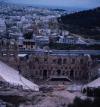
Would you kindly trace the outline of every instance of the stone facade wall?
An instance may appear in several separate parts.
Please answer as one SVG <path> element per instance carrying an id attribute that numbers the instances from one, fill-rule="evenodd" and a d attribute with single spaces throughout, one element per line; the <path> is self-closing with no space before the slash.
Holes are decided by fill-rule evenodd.
<path id="1" fill-rule="evenodd" d="M 31 73 L 31 77 L 34 78 L 48 79 L 51 76 L 67 76 L 72 79 L 74 80 L 75 78 L 75 80 L 78 79 L 84 79 L 89 78 L 89 69 L 90 71 L 92 61 L 90 57 L 89 56 L 85 56 L 81 55 L 83 56 L 67 55 L 65 56 L 61 55 L 63 56 L 55 55 L 32 55 L 30 58 L 28 65 L 29 63 L 29 69 L 31 70 L 29 70 Z"/>

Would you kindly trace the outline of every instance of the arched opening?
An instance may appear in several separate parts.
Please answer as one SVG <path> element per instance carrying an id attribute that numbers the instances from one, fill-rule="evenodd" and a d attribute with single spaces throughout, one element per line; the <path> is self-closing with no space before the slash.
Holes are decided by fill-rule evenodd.
<path id="1" fill-rule="evenodd" d="M 63 64 L 66 64 L 67 62 L 67 60 L 65 59 L 63 59 Z"/>
<path id="2" fill-rule="evenodd" d="M 61 70 L 57 70 L 57 75 L 60 76 L 61 74 Z"/>
<path id="3" fill-rule="evenodd" d="M 65 71 L 63 71 L 62 75 L 65 76 Z"/>
<path id="4" fill-rule="evenodd" d="M 73 80 L 74 76 L 74 71 L 72 70 L 70 70 L 70 78 L 72 78 Z"/>
<path id="5" fill-rule="evenodd" d="M 60 57 L 58 60 L 58 64 L 61 65 L 62 63 L 62 59 Z"/>
<path id="6" fill-rule="evenodd" d="M 43 70 L 43 79 L 47 79 L 47 70 Z"/>

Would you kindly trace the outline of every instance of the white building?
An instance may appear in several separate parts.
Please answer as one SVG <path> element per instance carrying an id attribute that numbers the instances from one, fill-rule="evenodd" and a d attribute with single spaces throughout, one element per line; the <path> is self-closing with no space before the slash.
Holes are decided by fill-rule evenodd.
<path id="1" fill-rule="evenodd" d="M 49 44 L 49 37 L 47 36 L 36 36 L 36 40 L 35 38 L 37 45 L 39 45 Z"/>
<path id="2" fill-rule="evenodd" d="M 77 38 L 75 38 L 71 36 L 60 36 L 59 43 L 72 44 L 76 44 Z"/>
<path id="3" fill-rule="evenodd" d="M 71 44 L 75 44 L 78 45 L 76 44 L 84 45 L 82 44 L 87 44 L 87 42 L 86 42 L 82 39 L 78 37 L 70 36 L 60 36 L 59 43 Z"/>

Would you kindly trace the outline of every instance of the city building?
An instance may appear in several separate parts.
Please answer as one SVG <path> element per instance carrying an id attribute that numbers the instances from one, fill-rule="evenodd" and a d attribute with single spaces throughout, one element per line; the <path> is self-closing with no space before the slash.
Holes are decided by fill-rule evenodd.
<path id="1" fill-rule="evenodd" d="M 31 40 L 27 39 L 23 41 L 23 48 L 26 49 L 35 49 L 36 47 L 34 40 Z"/>

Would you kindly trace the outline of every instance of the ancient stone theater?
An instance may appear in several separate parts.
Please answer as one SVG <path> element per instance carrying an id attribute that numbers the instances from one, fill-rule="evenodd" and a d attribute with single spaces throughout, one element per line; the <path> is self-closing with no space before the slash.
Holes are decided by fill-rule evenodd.
<path id="1" fill-rule="evenodd" d="M 89 73 L 91 66 L 92 61 L 90 56 L 88 55 L 73 54 L 59 53 L 42 53 L 44 54 L 39 54 L 31 55 L 29 63 L 29 66 L 32 78 L 41 79 L 47 79 L 51 77 L 52 76 L 66 76 L 71 79 L 74 80 L 80 80 L 86 78 L 84 79 L 88 78 L 87 79 L 89 78 Z"/>

